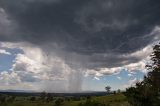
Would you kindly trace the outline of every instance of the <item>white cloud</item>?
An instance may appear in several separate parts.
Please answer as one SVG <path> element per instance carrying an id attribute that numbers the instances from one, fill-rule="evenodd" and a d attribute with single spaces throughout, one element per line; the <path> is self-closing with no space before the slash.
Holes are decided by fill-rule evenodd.
<path id="1" fill-rule="evenodd" d="M 134 85 L 138 82 L 137 78 L 135 78 L 130 80 L 126 83 L 128 84 L 123 85 L 124 88 L 127 88 L 131 86 L 136 86 Z"/>
<path id="2" fill-rule="evenodd" d="M 122 80 L 122 78 L 118 76 L 117 75 L 117 79 Z"/>
<path id="3" fill-rule="evenodd" d="M 128 56 L 135 57 L 141 59 L 147 58 L 152 52 L 152 45 L 149 45 L 145 47 L 140 50 L 126 56 Z"/>
<path id="4" fill-rule="evenodd" d="M 124 89 L 132 86 L 135 86 L 137 82 L 140 82 L 144 80 L 141 78 L 140 79 L 134 78 L 135 79 L 131 79 L 126 83 L 128 84 L 123 85 L 123 87 Z"/>
<path id="5" fill-rule="evenodd" d="M 99 80 L 101 79 L 95 76 L 94 79 Z"/>
<path id="6" fill-rule="evenodd" d="M 108 75 L 117 74 L 123 69 L 124 69 L 130 72 L 131 74 L 132 72 L 135 73 L 135 71 L 141 71 L 146 74 L 148 71 L 145 67 L 147 62 L 150 60 L 150 57 L 149 57 L 152 52 L 152 45 L 149 45 L 143 48 L 142 49 L 130 54 L 124 55 L 122 55 L 122 57 L 134 59 L 136 58 L 140 60 L 140 61 L 135 63 L 135 62 L 128 64 L 127 65 L 128 61 L 126 60 L 127 61 L 123 61 L 123 63 L 124 65 L 117 67 L 109 68 L 105 67 L 107 68 L 100 68 L 96 70 L 92 69 L 91 70 L 89 69 L 86 71 L 87 75 L 92 75 L 99 76 Z M 130 77 L 130 74 L 129 75 Z"/>
<path id="7" fill-rule="evenodd" d="M 21 90 L 22 89 L 23 90 L 34 89 L 34 88 L 33 84 L 28 83 L 26 82 L 22 82 L 20 77 L 16 72 L 12 71 L 13 72 L 4 71 L 0 73 L 0 86 L 1 84 L 0 88 L 1 90 L 12 89 L 16 89 Z"/>
<path id="8" fill-rule="evenodd" d="M 8 48 L 17 48 L 22 50 L 24 52 L 22 53 L 17 54 L 13 64 L 12 67 L 11 71 L 15 73 L 18 76 L 21 83 L 25 83 L 25 88 L 30 87 L 30 89 L 35 89 L 34 87 L 38 85 L 38 87 L 40 91 L 45 90 L 52 91 L 63 92 L 68 90 L 68 92 L 72 91 L 73 92 L 80 91 L 81 89 L 81 72 L 78 71 L 72 68 L 68 65 L 65 62 L 65 61 L 53 53 L 47 53 L 45 52 L 40 48 L 34 45 L 26 43 L 1 43 L 1 47 Z M 17 89 L 19 86 L 24 87 L 18 83 L 17 85 Z M 7 79 L 1 79 L 2 82 L 6 80 Z M 9 76 L 12 75 L 8 73 L 7 75 Z M 29 86 L 26 85 L 28 84 Z M 8 87 L 7 85 L 6 88 Z M 58 89 L 61 88 L 63 89 Z"/>
<path id="9" fill-rule="evenodd" d="M 142 70 L 140 71 L 145 70 L 145 66 L 146 64 L 142 61 L 141 61 L 137 63 L 132 63 L 128 65 L 123 66 L 128 70 L 131 71 L 133 71 Z"/>
<path id="10" fill-rule="evenodd" d="M 129 71 L 129 72 L 136 71 L 141 71 L 145 73 L 147 73 L 147 70 L 145 68 L 146 64 L 144 60 L 141 60 L 143 61 L 139 61 L 138 63 L 133 63 L 119 67 L 109 68 L 100 68 L 99 71 L 95 70 L 87 70 L 87 72 L 86 73 L 90 75 L 94 75 L 98 76 L 107 75 L 117 74 L 121 71 L 123 70 L 121 69 L 125 69 Z"/>
<path id="11" fill-rule="evenodd" d="M 108 75 L 117 74 L 124 69 L 130 72 L 131 73 L 135 73 L 135 71 L 140 71 L 144 73 L 145 74 L 149 71 L 145 68 L 146 64 L 146 60 L 141 60 L 143 61 L 139 61 L 138 63 L 133 63 L 119 67 L 109 68 L 100 68 L 99 71 L 95 70 L 91 69 L 93 70 L 88 70 L 86 71 L 87 75 L 92 75 L 99 76 Z M 128 74 L 128 76 L 131 76 L 131 74 Z"/>
<path id="12" fill-rule="evenodd" d="M 128 76 L 131 77 L 134 75 L 129 73 Z"/>
<path id="13" fill-rule="evenodd" d="M 6 51 L 7 50 L 1 49 L 0 50 L 0 54 L 11 55 L 11 53 Z"/>
<path id="14" fill-rule="evenodd" d="M 46 55 L 40 48 L 32 46 L 33 47 L 23 47 L 22 46 L 24 54 L 18 54 L 13 65 L 13 70 L 16 71 L 23 71 L 30 72 L 36 75 L 35 77 L 38 78 L 45 80 L 58 80 L 56 79 L 62 80 L 66 80 L 66 79 L 70 73 L 71 70 L 68 65 L 65 64 L 63 60 L 58 57 L 50 55 Z"/>
<path id="15" fill-rule="evenodd" d="M 20 80 L 18 76 L 17 77 L 17 73 L 13 72 L 10 73 L 6 71 L 4 71 L 0 73 L 0 84 L 3 85 L 14 85 L 21 82 L 20 81 Z"/>
<path id="16" fill-rule="evenodd" d="M 110 75 L 119 73 L 122 69 L 121 67 L 117 67 L 113 68 L 103 68 L 97 69 L 100 71 L 95 70 L 91 69 L 93 70 L 88 70 L 86 71 L 87 75 L 93 75 L 97 76 Z"/>

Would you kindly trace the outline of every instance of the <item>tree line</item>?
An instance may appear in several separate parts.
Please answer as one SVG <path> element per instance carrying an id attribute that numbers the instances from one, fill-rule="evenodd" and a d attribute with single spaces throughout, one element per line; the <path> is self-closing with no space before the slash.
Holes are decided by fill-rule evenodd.
<path id="1" fill-rule="evenodd" d="M 129 103 L 134 106 L 160 106 L 160 43 L 158 44 L 157 44 L 153 47 L 153 51 L 151 55 L 150 56 L 151 60 L 150 64 L 147 64 L 146 67 L 149 72 L 148 73 L 144 78 L 142 82 L 137 82 L 135 86 L 130 87 L 126 89 L 125 95 L 127 96 L 128 100 Z"/>

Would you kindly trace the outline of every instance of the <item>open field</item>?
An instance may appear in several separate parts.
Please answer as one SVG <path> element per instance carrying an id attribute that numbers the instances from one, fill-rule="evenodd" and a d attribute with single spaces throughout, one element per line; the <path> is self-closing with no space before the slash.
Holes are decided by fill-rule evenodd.
<path id="1" fill-rule="evenodd" d="M 126 97 L 122 94 L 117 94 L 113 95 L 105 96 L 91 97 L 91 102 L 94 102 L 98 104 L 99 102 L 100 106 L 104 105 L 105 106 L 130 106 L 128 102 L 127 101 Z M 84 103 L 88 100 L 80 100 L 82 101 L 76 101 L 66 102 L 65 101 L 64 106 L 77 106 L 81 103 Z"/>
<path id="2" fill-rule="evenodd" d="M 87 96 L 77 97 L 54 97 L 48 101 L 47 98 L 42 100 L 39 96 L 18 96 L 14 97 L 14 100 L 10 100 L 11 96 L 7 95 L 4 96 L 6 97 L 4 101 L 2 101 L 3 98 L 1 97 L 1 102 L 0 106 L 130 106 L 128 102 L 127 101 L 126 97 L 121 93 L 117 94 L 113 94 L 106 96 L 91 96 L 85 97 Z"/>

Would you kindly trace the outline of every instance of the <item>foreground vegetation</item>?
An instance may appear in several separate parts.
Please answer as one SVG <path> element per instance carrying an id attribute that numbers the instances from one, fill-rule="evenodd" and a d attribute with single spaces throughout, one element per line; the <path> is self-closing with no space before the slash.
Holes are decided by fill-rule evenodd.
<path id="1" fill-rule="evenodd" d="M 5 95 L 1 95 L 1 99 L 0 106 L 130 106 L 126 98 L 122 93 L 117 93 L 119 94 L 114 94 L 106 96 L 102 96 L 82 97 L 51 97 L 53 96 L 43 98 L 38 96 L 33 96 L 25 97 L 19 96 L 21 97 L 16 97 Z M 2 99 L 2 96 L 6 98 L 4 99 Z"/>
<path id="2" fill-rule="evenodd" d="M 160 106 L 160 43 L 156 45 L 155 45 L 153 49 L 153 51 L 150 57 L 151 57 L 151 63 L 146 65 L 146 67 L 149 71 L 149 73 L 145 76 L 143 81 L 142 82 L 138 82 L 135 84 L 137 85 L 126 89 L 126 91 L 125 95 L 126 95 L 129 102 L 131 104 L 134 106 Z"/>

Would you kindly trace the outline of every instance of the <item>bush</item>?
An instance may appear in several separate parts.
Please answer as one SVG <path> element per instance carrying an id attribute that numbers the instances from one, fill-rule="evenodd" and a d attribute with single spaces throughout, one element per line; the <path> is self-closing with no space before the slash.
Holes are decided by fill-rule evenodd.
<path id="1" fill-rule="evenodd" d="M 58 98 L 55 102 L 55 106 L 61 106 L 64 101 L 62 98 Z"/>
<path id="2" fill-rule="evenodd" d="M 5 103 L 6 101 L 6 96 L 1 95 L 0 98 L 0 103 Z"/>
<path id="3" fill-rule="evenodd" d="M 35 101 L 36 99 L 36 97 L 32 97 L 31 96 L 30 101 Z"/>
<path id="4" fill-rule="evenodd" d="M 89 99 L 87 99 L 86 102 L 82 103 L 79 103 L 79 106 L 105 106 L 105 104 L 94 101 L 92 101 Z"/>
<path id="5" fill-rule="evenodd" d="M 48 102 L 53 101 L 53 97 L 49 92 L 46 97 L 46 102 Z"/>

